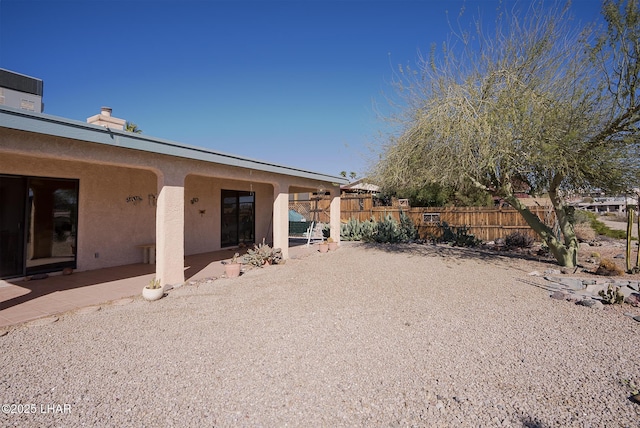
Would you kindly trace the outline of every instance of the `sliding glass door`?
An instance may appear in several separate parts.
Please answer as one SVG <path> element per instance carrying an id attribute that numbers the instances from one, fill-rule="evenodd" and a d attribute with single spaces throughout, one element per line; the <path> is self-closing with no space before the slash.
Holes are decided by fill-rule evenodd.
<path id="1" fill-rule="evenodd" d="M 255 197 L 253 192 L 228 190 L 222 190 L 221 203 L 222 210 L 221 221 L 221 247 L 235 246 L 241 243 L 249 245 L 255 243 Z"/>
<path id="2" fill-rule="evenodd" d="M 78 197 L 78 180 L 56 179 L 33 177 L 0 176 L 0 277 L 11 277 L 56 271 L 66 267 L 76 268 L 77 219 Z"/>
<path id="3" fill-rule="evenodd" d="M 5 176 L 0 175 L 0 278 L 20 276 L 24 274 L 25 250 L 24 252 L 25 240 L 25 219 L 26 191 L 27 181 L 25 177 Z"/>
<path id="4" fill-rule="evenodd" d="M 70 180 L 35 178 L 28 178 L 28 192 L 27 216 L 28 224 L 26 270 L 27 274 L 50 271 L 67 267 L 75 268 L 76 254 L 78 185 L 76 180 Z"/>

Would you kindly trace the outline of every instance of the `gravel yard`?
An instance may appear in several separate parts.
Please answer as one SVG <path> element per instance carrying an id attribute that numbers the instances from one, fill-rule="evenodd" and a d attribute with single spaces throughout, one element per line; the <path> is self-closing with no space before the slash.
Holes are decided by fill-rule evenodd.
<path id="1" fill-rule="evenodd" d="M 25 427 L 128 426 L 162 427 L 249 426 L 281 427 L 286 426 L 390 426 L 640 427 L 640 406 L 629 400 L 634 385 L 640 385 L 640 324 L 622 312 L 640 313 L 640 309 L 627 305 L 596 310 L 549 298 L 548 292 L 534 285 L 541 280 L 527 274 L 555 266 L 543 263 L 434 245 L 371 246 L 347 243 L 334 252 L 312 255 L 275 266 L 252 270 L 237 279 L 222 279 L 179 287 L 158 302 L 145 302 L 140 297 L 125 305 L 106 304 L 97 312 L 66 314 L 51 325 L 15 327 L 0 339 L 2 372 L 0 394 L 2 404 L 32 405 L 33 414 L 0 414 L 0 425 Z"/>

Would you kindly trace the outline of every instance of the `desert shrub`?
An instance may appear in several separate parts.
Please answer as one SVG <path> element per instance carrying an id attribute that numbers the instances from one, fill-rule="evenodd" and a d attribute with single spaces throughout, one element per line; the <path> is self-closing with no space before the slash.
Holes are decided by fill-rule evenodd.
<path id="1" fill-rule="evenodd" d="M 262 267 L 265 263 L 274 264 L 282 263 L 282 253 L 280 248 L 272 248 L 263 240 L 261 244 L 254 244 L 254 249 L 249 249 L 247 253 L 244 257 L 244 263 L 257 267 Z"/>
<path id="2" fill-rule="evenodd" d="M 580 209 L 576 209 L 573 213 L 574 220 L 574 224 L 586 223 L 590 223 L 595 217 L 596 219 L 595 214 L 585 210 Z"/>
<path id="3" fill-rule="evenodd" d="M 447 243 L 453 246 L 468 247 L 474 247 L 480 244 L 482 242 L 472 234 L 468 232 L 468 227 L 464 226 L 457 227 L 449 226 L 447 222 L 441 222 L 439 226 L 441 230 L 441 236 L 435 239 L 438 242 L 442 242 Z"/>
<path id="4" fill-rule="evenodd" d="M 351 218 L 345 223 L 342 223 L 340 233 L 341 240 L 348 241 L 359 241 L 362 236 L 360 230 L 360 223 L 357 219 Z"/>
<path id="5" fill-rule="evenodd" d="M 392 243 L 399 242 L 399 238 L 400 234 L 399 225 L 389 213 L 384 219 L 380 221 L 376 224 L 376 228 L 374 233 L 364 237 L 366 241 L 370 242 L 387 243 Z"/>
<path id="6" fill-rule="evenodd" d="M 622 275 L 623 271 L 615 264 L 615 262 L 609 259 L 602 259 L 595 273 L 595 274 L 599 275 L 608 276 L 615 276 Z"/>
<path id="7" fill-rule="evenodd" d="M 574 225 L 574 230 L 578 241 L 582 242 L 586 242 L 593 241 L 596 237 L 596 233 L 589 222 L 582 222 Z"/>
<path id="8" fill-rule="evenodd" d="M 611 229 L 601 222 L 595 219 L 591 222 L 591 226 L 598 235 L 601 235 L 616 239 L 626 239 L 626 231 L 622 230 L 615 230 Z"/>
<path id="9" fill-rule="evenodd" d="M 589 223 L 596 235 L 600 235 L 616 239 L 626 239 L 626 231 L 622 230 L 614 230 L 609 228 L 605 224 L 598 220 L 598 215 L 592 212 L 581 210 L 575 210 L 574 217 L 574 229 L 578 224 L 585 223 Z"/>
<path id="10" fill-rule="evenodd" d="M 364 236 L 372 235 L 375 229 L 375 222 L 372 220 L 362 222 L 356 219 L 352 218 L 345 223 L 341 224 L 341 239 L 347 241 L 358 241 L 362 240 Z"/>
<path id="11" fill-rule="evenodd" d="M 401 242 L 406 242 L 414 240 L 418 238 L 418 233 L 416 228 L 411 218 L 405 213 L 402 210 L 400 213 L 400 222 Z"/>
<path id="12" fill-rule="evenodd" d="M 362 240 L 367 242 L 386 243 L 395 243 L 410 242 L 417 238 L 417 231 L 411 219 L 401 211 L 400 216 L 400 222 L 396 221 L 392 215 L 388 214 L 381 220 L 377 222 L 373 219 L 369 222 L 362 223 L 370 223 L 363 227 L 361 231 Z"/>
<path id="13" fill-rule="evenodd" d="M 530 235 L 520 232 L 513 232 L 505 237 L 505 245 L 509 248 L 531 248 L 534 243 L 534 239 Z"/>

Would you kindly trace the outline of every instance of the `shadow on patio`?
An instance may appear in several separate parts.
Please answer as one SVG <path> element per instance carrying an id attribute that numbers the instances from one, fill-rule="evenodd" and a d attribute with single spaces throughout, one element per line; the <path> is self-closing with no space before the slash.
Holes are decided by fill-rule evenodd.
<path id="1" fill-rule="evenodd" d="M 16 324 L 88 306 L 139 295 L 142 289 L 155 275 L 155 265 L 141 263 L 74 273 L 70 275 L 53 275 L 41 280 L 0 280 L 0 327 Z M 185 282 L 207 278 L 217 278 L 224 274 L 224 266 L 220 261 L 230 259 L 235 252 L 245 253 L 247 249 L 228 249 L 219 251 L 185 256 Z M 290 256 L 294 257 L 305 249 L 309 251 L 314 250 L 303 246 L 307 241 L 292 240 L 290 244 Z"/>

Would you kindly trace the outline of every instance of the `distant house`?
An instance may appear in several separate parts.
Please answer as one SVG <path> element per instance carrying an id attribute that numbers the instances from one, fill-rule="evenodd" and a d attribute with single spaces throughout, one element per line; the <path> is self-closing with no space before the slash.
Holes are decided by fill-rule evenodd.
<path id="1" fill-rule="evenodd" d="M 343 193 L 367 193 L 376 194 L 380 192 L 380 187 L 376 185 L 367 182 L 366 178 L 362 178 L 353 182 L 340 186 L 340 188 Z"/>
<path id="2" fill-rule="evenodd" d="M 184 256 L 266 241 L 282 249 L 284 257 L 288 257 L 289 193 L 315 192 L 320 187 L 328 190 L 331 199 L 330 214 L 331 236 L 339 241 L 340 219 L 340 185 L 347 181 L 343 178 L 255 160 L 124 131 L 120 126 L 124 120 L 111 117 L 111 109 L 104 109 L 87 123 L 65 119 L 23 109 L 0 106 L 0 279 L 59 271 L 67 267 L 86 270 L 152 261 L 154 255 L 143 251 L 145 244 L 155 249 L 156 276 L 164 284 L 184 283 Z"/>
<path id="3" fill-rule="evenodd" d="M 571 205 L 581 209 L 597 213 L 612 213 L 623 214 L 627 212 L 626 207 L 629 205 L 637 206 L 637 198 L 625 196 L 618 196 L 614 197 L 595 197 L 581 198 L 580 200 L 574 201 Z"/>

